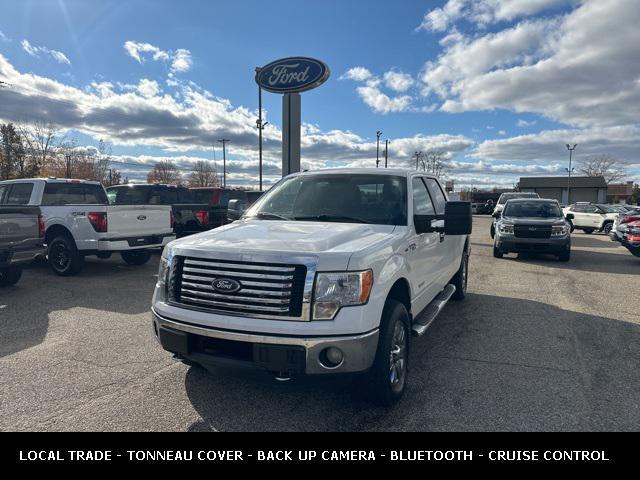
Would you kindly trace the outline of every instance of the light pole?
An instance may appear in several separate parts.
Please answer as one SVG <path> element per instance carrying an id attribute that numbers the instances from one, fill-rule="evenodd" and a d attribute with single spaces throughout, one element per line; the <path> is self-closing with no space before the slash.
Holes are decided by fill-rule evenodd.
<path id="1" fill-rule="evenodd" d="M 376 153 L 376 168 L 380 167 L 379 166 L 380 161 L 379 160 L 379 152 L 380 136 L 381 136 L 383 132 L 378 130 L 376 133 L 377 140 Z"/>
<path id="2" fill-rule="evenodd" d="M 385 140 L 385 149 L 384 153 L 385 161 L 385 168 L 388 168 L 388 144 L 391 142 L 388 140 L 389 139 Z"/>
<path id="3" fill-rule="evenodd" d="M 267 121 L 263 123 L 262 116 L 262 89 L 260 85 L 258 87 L 258 112 L 259 116 L 256 122 L 256 125 L 259 131 L 259 190 L 262 191 L 263 179 L 263 130 L 268 123 Z M 256 67 L 255 71 L 257 75 L 261 71 L 261 67 Z"/>
<path id="4" fill-rule="evenodd" d="M 568 174 L 567 195 L 567 205 L 571 204 L 570 199 L 570 184 L 571 174 L 573 170 L 571 166 L 572 162 L 572 154 L 575 149 L 576 149 L 577 145 L 578 144 L 574 144 L 572 147 L 570 144 L 566 144 L 566 147 L 569 151 L 569 167 L 567 170 Z"/>
<path id="5" fill-rule="evenodd" d="M 231 140 L 227 139 L 223 138 L 223 139 L 218 140 L 218 142 L 222 143 L 223 149 L 223 188 L 226 188 L 226 143 L 230 141 Z"/>

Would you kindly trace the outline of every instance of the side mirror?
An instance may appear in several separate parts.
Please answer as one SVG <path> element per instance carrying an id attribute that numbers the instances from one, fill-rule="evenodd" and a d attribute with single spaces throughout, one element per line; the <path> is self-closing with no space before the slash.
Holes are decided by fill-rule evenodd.
<path id="1" fill-rule="evenodd" d="M 492 217 L 497 218 L 495 219 L 500 218 L 501 214 L 502 213 L 498 211 L 494 211 L 492 214 Z"/>
<path id="2" fill-rule="evenodd" d="M 466 235 L 471 233 L 472 229 L 472 215 L 470 202 L 454 201 L 448 201 L 445 206 L 445 215 L 414 215 L 414 222 L 416 233 L 418 234 L 434 232 L 442 232 L 448 235 Z"/>
<path id="3" fill-rule="evenodd" d="M 574 215 L 572 213 L 568 213 L 565 215 L 565 219 L 568 220 L 572 220 L 574 219 Z"/>
<path id="4" fill-rule="evenodd" d="M 444 227 L 444 231 L 446 235 L 467 235 L 472 233 L 472 217 L 471 206 L 469 202 L 455 201 L 450 201 L 445 204 Z"/>

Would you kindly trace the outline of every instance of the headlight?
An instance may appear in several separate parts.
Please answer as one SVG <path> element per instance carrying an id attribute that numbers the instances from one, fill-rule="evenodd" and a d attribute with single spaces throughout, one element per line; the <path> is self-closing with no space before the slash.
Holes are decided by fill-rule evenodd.
<path id="1" fill-rule="evenodd" d="M 511 224 L 499 224 L 499 232 L 503 234 L 513 234 L 514 232 L 514 226 Z"/>
<path id="2" fill-rule="evenodd" d="M 559 225 L 557 226 L 552 226 L 552 231 L 551 236 L 564 236 L 567 234 L 568 230 L 566 226 L 567 225 Z"/>
<path id="3" fill-rule="evenodd" d="M 168 282 L 168 278 L 170 271 L 171 264 L 173 260 L 173 254 L 172 249 L 167 246 L 164 249 L 160 261 L 158 275 L 158 286 L 166 289 Z"/>
<path id="4" fill-rule="evenodd" d="M 350 272 L 318 273 L 316 277 L 314 296 L 313 315 L 313 320 L 329 320 L 333 319 L 340 308 L 344 306 L 362 305 L 361 304 L 367 303 L 373 282 L 373 274 L 371 270 L 367 270 L 360 272 Z"/>

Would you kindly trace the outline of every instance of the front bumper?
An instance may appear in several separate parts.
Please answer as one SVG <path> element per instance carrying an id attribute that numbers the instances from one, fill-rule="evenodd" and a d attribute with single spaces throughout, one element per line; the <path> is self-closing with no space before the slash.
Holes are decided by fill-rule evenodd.
<path id="1" fill-rule="evenodd" d="M 348 336 L 296 337 L 216 329 L 189 324 L 162 316 L 152 310 L 152 315 L 156 337 L 164 349 L 201 364 L 229 366 L 257 367 L 282 376 L 362 372 L 372 367 L 376 353 L 379 333 L 378 329 L 361 334 Z M 323 352 L 330 347 L 338 348 L 343 354 L 343 361 L 338 366 L 327 366 Z"/>
<path id="2" fill-rule="evenodd" d="M 569 250 L 571 245 L 570 236 L 555 238 L 524 238 L 501 234 L 496 236 L 496 246 L 504 253 L 542 253 L 561 254 Z"/>
<path id="3" fill-rule="evenodd" d="M 108 239 L 102 239 L 97 242 L 97 251 L 124 251 L 136 249 L 155 248 L 165 247 L 167 244 L 176 239 L 175 233 L 168 234 L 145 235 L 137 237 L 132 237 Z"/>

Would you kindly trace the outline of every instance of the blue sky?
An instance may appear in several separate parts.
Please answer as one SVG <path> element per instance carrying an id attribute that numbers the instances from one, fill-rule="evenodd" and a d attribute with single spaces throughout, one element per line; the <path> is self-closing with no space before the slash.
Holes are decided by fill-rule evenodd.
<path id="1" fill-rule="evenodd" d="M 374 166 L 376 129 L 391 140 L 390 157 L 392 166 L 408 166 L 415 150 L 443 152 L 451 166 L 448 175 L 462 186 L 510 186 L 522 175 L 563 174 L 567 161 L 566 142 L 578 143 L 577 160 L 592 155 L 608 154 L 627 162 L 631 180 L 640 177 L 639 143 L 640 56 L 637 25 L 640 21 L 640 4 L 632 0 L 558 0 L 338 1 L 182 1 L 0 0 L 0 80 L 10 85 L 0 90 L 0 119 L 15 121 L 39 119 L 55 122 L 88 147 L 103 139 L 113 144 L 114 159 L 131 178 L 141 178 L 149 165 L 160 158 L 173 157 L 185 171 L 196 158 L 212 159 L 211 143 L 223 136 L 231 138 L 229 183 L 254 184 L 256 175 L 257 141 L 255 122 L 257 88 L 253 78 L 253 68 L 284 56 L 307 55 L 325 60 L 332 72 L 328 83 L 303 95 L 303 166 L 310 168 L 341 165 Z M 270 125 L 266 130 L 265 156 L 269 181 L 279 178 L 280 96 L 266 93 L 263 99 Z"/>

